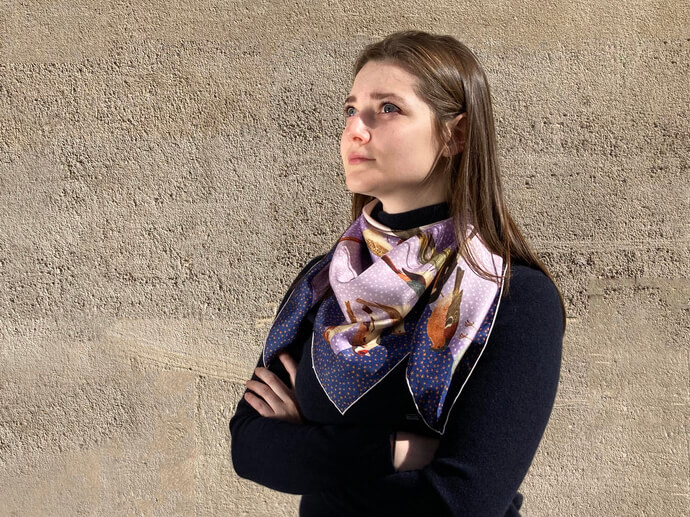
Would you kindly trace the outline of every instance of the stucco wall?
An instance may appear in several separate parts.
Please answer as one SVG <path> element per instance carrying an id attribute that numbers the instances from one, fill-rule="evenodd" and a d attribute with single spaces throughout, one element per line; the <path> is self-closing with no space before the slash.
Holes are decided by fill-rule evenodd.
<path id="1" fill-rule="evenodd" d="M 236 477 L 230 461 L 228 421 L 256 362 L 276 304 L 296 272 L 314 254 L 325 251 L 347 224 L 348 208 L 338 147 L 342 122 L 340 104 L 350 88 L 349 66 L 361 46 L 394 30 L 410 28 L 453 34 L 477 52 L 491 78 L 506 190 L 513 215 L 554 273 L 567 302 L 568 322 L 559 394 L 542 444 L 523 486 L 525 516 L 686 515 L 690 496 L 688 435 L 690 288 L 688 69 L 690 45 L 687 4 L 680 1 L 559 1 L 343 3 L 219 2 L 24 2 L 5 0 L 0 7 L 0 515 L 296 515 L 297 500 Z"/>

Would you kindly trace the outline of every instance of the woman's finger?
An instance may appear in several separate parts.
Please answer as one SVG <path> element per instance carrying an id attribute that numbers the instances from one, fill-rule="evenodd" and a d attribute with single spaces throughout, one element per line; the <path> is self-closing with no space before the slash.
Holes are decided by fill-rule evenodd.
<path id="1" fill-rule="evenodd" d="M 293 358 L 286 352 L 282 352 L 278 355 L 281 361 L 288 373 L 291 381 L 291 385 L 294 390 L 295 384 L 297 368 L 297 365 Z"/>
<path id="2" fill-rule="evenodd" d="M 246 387 L 262 398 L 271 408 L 274 411 L 283 403 L 282 398 L 274 392 L 274 390 L 268 385 L 260 381 L 250 380 L 246 382 Z"/>
<path id="3" fill-rule="evenodd" d="M 271 408 L 263 399 L 248 391 L 244 395 L 245 400 L 262 416 L 267 417 L 273 416 L 275 414 Z"/>
<path id="4" fill-rule="evenodd" d="M 292 401 L 293 397 L 291 391 L 279 377 L 268 369 L 260 367 L 257 367 L 255 371 L 256 375 L 269 386 L 272 391 L 281 399 L 284 401 Z"/>
<path id="5" fill-rule="evenodd" d="M 288 388 L 285 384 L 276 374 L 265 368 L 257 367 L 254 374 L 261 380 L 257 380 L 251 379 L 246 382 L 247 389 L 255 393 L 246 393 L 245 398 L 250 405 L 262 416 L 281 419 L 299 423 L 303 421 L 297 402 L 294 390 Z"/>

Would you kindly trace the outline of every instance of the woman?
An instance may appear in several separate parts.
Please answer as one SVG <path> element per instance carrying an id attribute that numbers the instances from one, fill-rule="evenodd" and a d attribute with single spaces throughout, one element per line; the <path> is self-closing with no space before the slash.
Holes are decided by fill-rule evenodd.
<path id="1" fill-rule="evenodd" d="M 233 463 L 238 475 L 279 491 L 302 495 L 299 515 L 424 515 L 491 516 L 518 515 L 523 496 L 517 491 L 534 457 L 550 415 L 558 385 L 565 320 L 563 301 L 550 276 L 509 215 L 501 190 L 489 87 L 484 72 L 473 53 L 452 37 L 407 30 L 365 47 L 355 63 L 353 84 L 345 105 L 346 124 L 340 141 L 347 186 L 353 193 L 352 224 L 327 254 L 315 258 L 302 270 L 286 294 L 268 336 L 256 370 L 230 424 Z"/>

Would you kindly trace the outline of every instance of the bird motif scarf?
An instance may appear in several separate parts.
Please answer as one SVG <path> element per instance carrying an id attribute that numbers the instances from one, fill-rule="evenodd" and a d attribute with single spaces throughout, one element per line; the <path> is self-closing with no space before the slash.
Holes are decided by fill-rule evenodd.
<path id="1" fill-rule="evenodd" d="M 460 386 L 464 386 L 485 347 L 498 309 L 504 274 L 502 258 L 487 249 L 471 226 L 467 230 L 466 237 L 473 257 L 486 270 L 499 277 L 499 283 L 479 277 L 460 256 L 452 218 L 404 231 L 392 230 L 370 216 L 377 199 L 364 206 L 362 213 L 350 226 L 327 254 L 307 271 L 294 287 L 272 325 L 264 346 L 263 361 L 267 366 L 295 339 L 302 319 L 317 302 L 322 301 L 315 318 L 312 346 L 312 363 L 318 380 L 334 406 L 343 414 L 407 356 L 406 380 L 419 414 L 428 427 L 443 435 L 446 423 L 441 418 L 445 406 L 452 406 L 460 392 L 450 401 L 446 400 L 450 384 L 456 372 L 461 375 Z"/>

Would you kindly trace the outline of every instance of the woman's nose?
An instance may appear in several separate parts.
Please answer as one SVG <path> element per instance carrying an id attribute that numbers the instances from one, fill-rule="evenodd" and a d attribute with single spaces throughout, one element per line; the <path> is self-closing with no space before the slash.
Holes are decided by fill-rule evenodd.
<path id="1" fill-rule="evenodd" d="M 352 116 L 350 121 L 346 129 L 348 136 L 353 140 L 357 140 L 361 141 L 366 142 L 370 139 L 370 130 L 359 116 Z"/>

